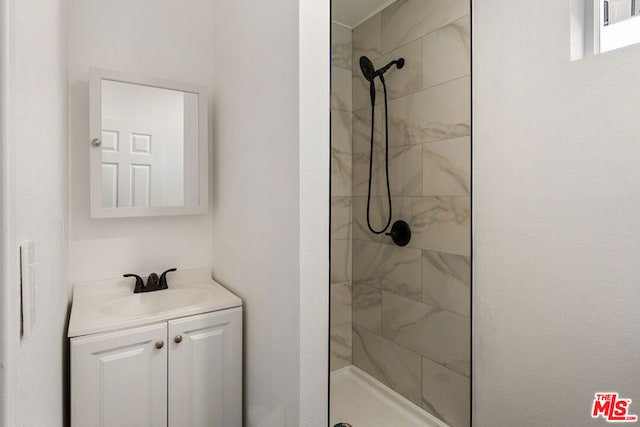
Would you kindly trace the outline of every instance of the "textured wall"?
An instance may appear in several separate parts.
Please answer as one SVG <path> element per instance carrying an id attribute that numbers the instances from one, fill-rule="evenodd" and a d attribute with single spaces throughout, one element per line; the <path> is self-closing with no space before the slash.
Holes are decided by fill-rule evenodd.
<path id="1" fill-rule="evenodd" d="M 66 280 L 65 222 L 67 211 L 67 172 L 66 149 L 67 145 L 66 22 L 66 2 L 43 0 L 30 2 L 9 1 L 2 5 L 7 8 L 8 51 L 3 51 L 3 64 L 9 68 L 8 92 L 2 93 L 8 109 L 8 122 L 4 124 L 7 139 L 2 142 L 3 162 L 3 236 L 6 240 L 2 251 L 4 260 L 3 293 L 9 297 L 2 311 L 5 331 L 3 367 L 9 393 L 5 401 L 7 413 L 3 426 L 64 426 L 65 398 L 65 355 L 67 347 L 65 323 L 69 295 Z M 18 244 L 32 240 L 35 251 L 35 322 L 29 338 L 20 339 L 18 294 L 20 279 Z"/>
<path id="2" fill-rule="evenodd" d="M 640 209 L 640 122 L 637 109 L 640 90 L 640 45 L 574 61 L 569 60 L 569 3 L 552 0 L 525 2 L 497 0 L 489 2 L 474 2 L 473 19 L 474 134 L 473 155 L 474 209 L 474 351 L 473 368 L 474 424 L 481 427 L 501 425 L 562 426 L 604 426 L 606 421 L 590 419 L 590 411 L 595 391 L 615 391 L 632 400 L 631 413 L 640 414 L 640 365 L 638 335 L 640 296 L 638 289 L 640 239 L 638 216 Z"/>
<path id="3" fill-rule="evenodd" d="M 352 273 L 353 289 L 353 363 L 425 409 L 454 426 L 466 426 L 469 420 L 470 329 L 470 61 L 469 1 L 408 0 L 396 2 L 354 29 L 352 69 L 353 142 L 352 177 L 353 213 Z M 359 68 L 360 55 L 368 56 L 377 68 L 400 56 L 405 58 L 405 67 L 400 70 L 393 68 L 385 75 L 389 96 L 389 138 L 390 180 L 393 199 L 393 221 L 403 219 L 410 224 L 413 234 L 409 246 L 401 248 L 393 244 L 388 236 L 371 234 L 366 222 L 371 116 L 368 85 Z M 384 169 L 384 116 L 382 87 L 378 82 L 371 210 L 372 225 L 376 230 L 384 226 L 388 213 Z"/>

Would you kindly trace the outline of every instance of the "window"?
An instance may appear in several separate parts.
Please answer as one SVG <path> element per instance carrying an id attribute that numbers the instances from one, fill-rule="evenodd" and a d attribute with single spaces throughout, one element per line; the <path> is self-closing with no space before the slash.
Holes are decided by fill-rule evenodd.
<path id="1" fill-rule="evenodd" d="M 594 0 L 594 7 L 597 8 L 594 14 L 597 18 L 596 39 L 595 53 L 601 52 L 605 52 L 640 42 L 640 0 Z"/>

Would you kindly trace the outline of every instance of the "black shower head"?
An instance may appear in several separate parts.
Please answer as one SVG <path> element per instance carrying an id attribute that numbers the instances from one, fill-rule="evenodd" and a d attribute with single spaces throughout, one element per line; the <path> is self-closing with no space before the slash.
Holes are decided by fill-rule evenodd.
<path id="1" fill-rule="evenodd" d="M 360 59 L 360 67 L 363 74 L 366 79 L 366 80 L 371 81 L 375 78 L 376 74 L 376 72 L 373 64 L 371 60 L 365 56 L 361 56 Z"/>
<path id="2" fill-rule="evenodd" d="M 374 66 L 371 60 L 365 56 L 360 56 L 360 67 L 362 72 L 365 79 L 371 82 L 376 76 L 380 76 L 384 74 L 388 69 L 394 65 L 396 65 L 398 69 L 402 68 L 404 66 L 405 62 L 404 58 L 400 58 L 397 60 L 392 61 L 385 66 L 378 70 L 375 70 Z"/>

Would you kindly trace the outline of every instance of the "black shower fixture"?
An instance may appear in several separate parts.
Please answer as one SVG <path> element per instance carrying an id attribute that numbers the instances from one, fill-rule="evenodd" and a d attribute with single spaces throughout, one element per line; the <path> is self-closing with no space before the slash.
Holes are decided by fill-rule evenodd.
<path id="1" fill-rule="evenodd" d="M 377 70 L 375 68 L 371 60 L 365 56 L 360 56 L 360 66 L 362 73 L 366 80 L 370 82 L 370 94 L 372 106 L 374 106 L 376 93 L 374 78 L 379 77 L 385 89 L 385 110 L 386 108 L 386 84 L 383 76 L 394 64 L 399 69 L 403 68 L 405 63 L 404 57 L 397 60 L 392 61 L 385 66 Z"/>
<path id="2" fill-rule="evenodd" d="M 370 82 L 370 98 L 372 110 L 371 115 L 371 127 L 369 176 L 367 202 L 367 223 L 369 230 L 375 234 L 380 234 L 385 233 L 391 223 L 392 215 L 392 204 L 389 179 L 389 140 L 388 135 L 387 90 L 384 75 L 394 64 L 399 69 L 403 68 L 405 61 L 403 57 L 392 61 L 380 69 L 376 70 L 371 60 L 365 56 L 361 56 L 359 61 L 362 73 L 366 80 Z M 387 222 L 383 229 L 375 231 L 371 225 L 370 218 L 371 185 L 372 177 L 374 147 L 375 111 L 375 99 L 376 95 L 375 80 L 378 76 L 384 88 L 385 126 L 385 164 L 386 180 L 389 212 Z M 409 242 L 411 238 L 411 232 L 410 227 L 406 221 L 398 220 L 393 225 L 390 232 L 385 234 L 392 237 L 394 243 L 400 246 L 406 246 Z"/>
<path id="3" fill-rule="evenodd" d="M 398 70 L 404 67 L 405 62 L 404 58 L 400 58 L 397 60 L 392 61 L 385 66 L 377 70 L 376 71 L 372 62 L 369 58 L 365 56 L 360 56 L 360 64 L 361 70 L 365 78 L 371 83 L 376 76 L 381 76 L 389 70 L 393 65 L 397 65 Z"/>
<path id="4" fill-rule="evenodd" d="M 395 244 L 399 246 L 406 246 L 410 242 L 411 236 L 411 231 L 410 227 L 408 223 L 402 220 L 398 220 L 394 222 L 391 228 L 391 231 L 385 234 L 391 237 Z"/>

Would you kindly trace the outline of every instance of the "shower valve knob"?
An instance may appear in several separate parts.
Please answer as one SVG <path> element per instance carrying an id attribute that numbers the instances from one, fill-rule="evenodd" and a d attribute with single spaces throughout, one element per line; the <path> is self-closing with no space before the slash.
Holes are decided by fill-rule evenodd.
<path id="1" fill-rule="evenodd" d="M 410 242 L 411 238 L 411 231 L 410 227 L 408 223 L 402 220 L 397 220 L 393 225 L 390 232 L 385 234 L 391 237 L 395 244 L 399 246 L 406 246 Z"/>

